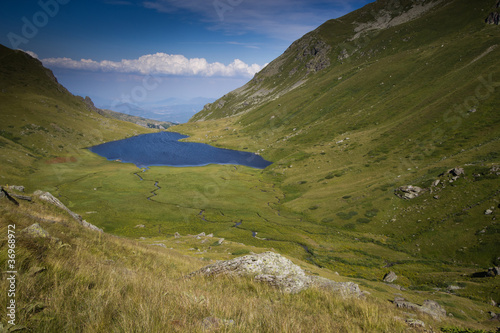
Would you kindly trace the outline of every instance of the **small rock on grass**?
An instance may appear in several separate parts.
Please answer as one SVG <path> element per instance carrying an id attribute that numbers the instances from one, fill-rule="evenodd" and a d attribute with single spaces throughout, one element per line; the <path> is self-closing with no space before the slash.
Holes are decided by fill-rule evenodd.
<path id="1" fill-rule="evenodd" d="M 391 283 L 395 281 L 398 277 L 395 272 L 391 271 L 385 275 L 383 279 L 384 282 Z"/>
<path id="2" fill-rule="evenodd" d="M 416 319 L 410 319 L 412 318 L 404 320 L 409 327 L 418 328 L 425 328 L 425 323 L 423 321 Z"/>

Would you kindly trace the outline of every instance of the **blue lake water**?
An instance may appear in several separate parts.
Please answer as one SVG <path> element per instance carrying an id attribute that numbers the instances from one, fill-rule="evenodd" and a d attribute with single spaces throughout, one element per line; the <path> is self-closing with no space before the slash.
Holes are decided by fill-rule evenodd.
<path id="1" fill-rule="evenodd" d="M 178 140 L 189 137 L 178 133 L 170 132 L 157 132 L 159 133 L 145 134 L 117 141 L 110 142 L 88 148 L 89 150 L 110 160 L 120 160 L 125 163 L 132 163 L 139 167 L 160 166 L 190 167 L 195 166 L 203 166 L 211 164 L 223 164 L 242 165 L 256 168 L 263 169 L 272 164 L 272 162 L 266 161 L 260 156 L 252 153 L 226 149 L 217 148 L 206 144 L 187 142 L 179 142 Z"/>

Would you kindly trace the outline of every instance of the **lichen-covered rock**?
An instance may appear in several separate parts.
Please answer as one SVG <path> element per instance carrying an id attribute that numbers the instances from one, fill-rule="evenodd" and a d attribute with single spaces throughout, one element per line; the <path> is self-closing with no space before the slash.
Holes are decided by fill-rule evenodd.
<path id="1" fill-rule="evenodd" d="M 33 238 L 48 238 L 48 239 L 52 238 L 49 233 L 45 230 L 37 223 L 35 223 L 28 227 L 22 230 L 21 229 L 21 234 Z"/>
<path id="2" fill-rule="evenodd" d="M 21 192 L 24 192 L 25 191 L 25 187 L 23 186 L 12 185 L 8 186 L 9 191 L 10 190 L 13 190 Z"/>
<path id="3" fill-rule="evenodd" d="M 409 318 L 410 319 L 406 319 L 405 321 L 408 326 L 414 328 L 425 328 L 425 323 L 422 321 L 417 319 Z"/>
<path id="4" fill-rule="evenodd" d="M 421 312 L 427 314 L 431 316 L 436 320 L 440 320 L 444 317 L 446 317 L 446 310 L 440 305 L 436 302 L 432 300 L 426 300 L 421 306 L 410 302 L 401 297 L 396 297 L 393 302 L 398 308 L 403 308 Z"/>
<path id="5" fill-rule="evenodd" d="M 383 279 L 384 282 L 391 283 L 395 281 L 398 277 L 395 272 L 391 271 L 385 275 Z"/>
<path id="6" fill-rule="evenodd" d="M 331 291 L 339 294 L 345 297 L 350 296 L 356 297 L 360 298 L 366 296 L 360 289 L 358 285 L 352 282 L 336 282 L 322 277 L 316 276 L 307 276 L 310 281 L 310 285 L 318 288 Z"/>
<path id="7" fill-rule="evenodd" d="M 275 275 L 257 275 L 255 278 L 256 281 L 263 282 L 279 289 L 287 293 L 297 293 L 301 291 L 310 287 L 310 283 L 311 281 L 308 277 L 300 275 L 277 276 Z"/>
<path id="8" fill-rule="evenodd" d="M 436 319 L 441 319 L 447 315 L 446 310 L 440 305 L 436 302 L 432 300 L 425 300 L 423 304 L 420 309 L 420 311 L 429 315 L 430 315 Z"/>
<path id="9" fill-rule="evenodd" d="M 270 252 L 266 252 L 261 254 L 253 254 L 244 256 L 230 260 L 216 262 L 188 275 L 190 276 L 197 275 L 216 276 L 225 274 L 239 276 L 254 276 L 256 281 L 263 282 L 280 289 L 284 292 L 289 293 L 297 293 L 308 288 L 315 287 L 331 291 L 346 296 L 362 297 L 363 295 L 357 284 L 350 282 L 337 282 L 324 278 L 316 276 L 309 276 L 298 266 L 294 264 L 288 259 L 276 253 Z"/>
<path id="10" fill-rule="evenodd" d="M 396 297 L 393 302 L 396 306 L 398 308 L 408 309 L 417 311 L 418 310 L 420 309 L 420 306 L 416 304 L 410 302 L 406 300 L 402 297 Z"/>
<path id="11" fill-rule="evenodd" d="M 298 266 L 294 264 L 288 259 L 276 253 L 270 252 L 265 252 L 265 253 L 253 255 L 248 255 L 225 261 L 219 261 L 213 264 L 207 266 L 194 273 L 206 275 L 208 276 L 222 274 L 232 274 L 241 276 L 246 275 L 274 275 L 278 276 L 299 275 L 305 275 L 304 271 Z"/>
<path id="12" fill-rule="evenodd" d="M 448 173 L 455 177 L 459 177 L 460 176 L 465 175 L 465 171 L 464 169 L 460 167 L 456 167 L 448 171 Z"/>
<path id="13" fill-rule="evenodd" d="M 395 195 L 403 199 L 410 200 L 415 198 L 421 195 L 425 190 L 417 186 L 407 185 L 406 186 L 402 186 L 396 189 L 395 191 Z"/>

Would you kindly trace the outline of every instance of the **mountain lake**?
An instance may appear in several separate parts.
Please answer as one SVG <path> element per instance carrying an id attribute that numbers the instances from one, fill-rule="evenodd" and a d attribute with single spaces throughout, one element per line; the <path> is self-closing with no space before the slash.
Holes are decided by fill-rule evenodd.
<path id="1" fill-rule="evenodd" d="M 188 136 L 173 132 L 159 132 L 157 133 L 145 134 L 125 139 L 102 144 L 88 148 L 92 152 L 97 154 L 110 160 L 118 160 L 124 163 L 132 163 L 141 168 L 152 166 L 163 166 L 184 167 L 205 166 L 210 164 L 233 165 L 242 165 L 260 169 L 264 169 L 272 163 L 253 153 L 213 147 L 207 144 L 188 142 L 181 142 L 178 140 L 189 137 Z"/>

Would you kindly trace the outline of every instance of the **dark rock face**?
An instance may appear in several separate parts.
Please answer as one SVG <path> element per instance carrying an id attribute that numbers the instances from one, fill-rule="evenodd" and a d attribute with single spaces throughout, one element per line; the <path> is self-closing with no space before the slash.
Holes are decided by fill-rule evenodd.
<path id="1" fill-rule="evenodd" d="M 19 206 L 19 203 L 4 189 L 1 185 L 0 188 L 0 199 L 5 197 L 11 202 L 17 206 Z"/>
<path id="2" fill-rule="evenodd" d="M 329 54 L 332 47 L 326 43 L 322 40 L 310 34 L 307 38 L 300 39 L 292 44 L 287 51 L 290 52 L 293 50 L 298 53 L 295 59 L 302 62 L 306 61 L 305 67 L 307 68 L 307 73 L 314 72 L 318 72 L 330 66 L 330 61 Z M 291 74 L 295 73 L 298 69 L 293 69 Z"/>
<path id="3" fill-rule="evenodd" d="M 489 16 L 485 19 L 485 23 L 490 24 L 499 25 L 500 18 L 500 14 L 497 12 L 493 12 L 488 15 Z M 498 6 L 500 3 L 497 3 L 497 8 Z"/>
<path id="4" fill-rule="evenodd" d="M 494 268 L 489 268 L 487 274 L 488 277 L 494 277 L 500 275 L 500 267 L 492 267 Z"/>

